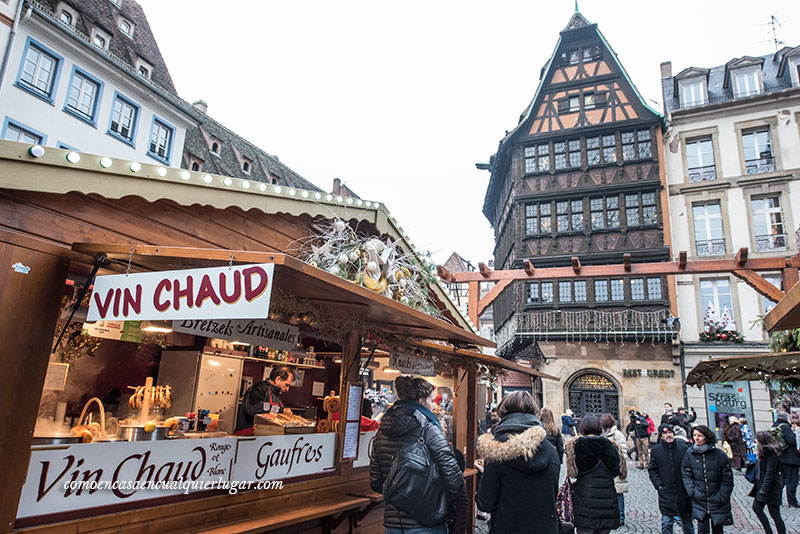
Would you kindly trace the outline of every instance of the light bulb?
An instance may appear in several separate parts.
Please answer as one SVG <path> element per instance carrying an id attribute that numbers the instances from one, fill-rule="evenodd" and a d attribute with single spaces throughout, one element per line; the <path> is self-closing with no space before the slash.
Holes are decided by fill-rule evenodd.
<path id="1" fill-rule="evenodd" d="M 191 177 L 191 175 L 189 171 L 184 170 L 184 171 L 181 172 L 181 178 L 184 180 L 189 180 Z"/>
<path id="2" fill-rule="evenodd" d="M 210 184 L 213 180 L 212 176 L 207 174 L 205 176 L 204 174 L 203 180 L 206 184 Z"/>
<path id="3" fill-rule="evenodd" d="M 29 148 L 28 151 L 30 155 L 36 158 L 40 158 L 41 157 L 45 154 L 45 150 L 42 146 L 38 145 L 36 145 Z"/>
<path id="4" fill-rule="evenodd" d="M 113 163 L 110 157 L 104 157 L 99 160 L 100 167 L 107 168 L 111 167 L 112 163 Z"/>
<path id="5" fill-rule="evenodd" d="M 225 177 L 223 180 L 223 184 L 226 186 L 231 186 L 232 184 L 232 179 L 229 177 Z"/>
<path id="6" fill-rule="evenodd" d="M 165 167 L 159 166 L 156 170 L 157 174 L 161 177 L 162 177 L 166 176 L 167 172 L 167 170 Z"/>
<path id="7" fill-rule="evenodd" d="M 137 172 L 141 170 L 141 164 L 137 162 L 131 162 L 129 166 L 129 169 L 133 172 Z"/>
<path id="8" fill-rule="evenodd" d="M 81 158 L 80 154 L 76 152 L 68 152 L 66 156 L 67 161 L 71 163 L 75 164 L 79 162 Z"/>

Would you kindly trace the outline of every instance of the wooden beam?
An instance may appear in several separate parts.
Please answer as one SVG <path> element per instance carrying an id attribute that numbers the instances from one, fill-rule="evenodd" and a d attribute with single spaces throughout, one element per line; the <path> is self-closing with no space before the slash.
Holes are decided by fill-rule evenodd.
<path id="1" fill-rule="evenodd" d="M 702 260 L 688 261 L 683 269 L 678 261 L 669 262 L 631 263 L 630 270 L 626 270 L 623 264 L 582 266 L 580 277 L 639 276 L 728 273 L 742 268 L 734 259 L 723 259 L 719 260 Z M 492 270 L 486 278 L 478 272 L 462 272 L 453 274 L 454 283 L 464 283 L 472 281 L 479 281 L 484 282 L 505 280 L 546 279 L 568 279 L 577 277 L 571 266 L 563 267 L 537 268 L 533 273 L 529 274 L 523 269 L 505 270 Z M 781 271 L 787 268 L 786 258 L 779 257 L 771 258 L 750 258 L 747 262 L 747 269 L 754 271 Z"/>
<path id="2" fill-rule="evenodd" d="M 535 268 L 532 263 L 528 260 L 524 260 L 523 265 L 523 269 L 525 273 L 529 276 L 533 276 L 535 271 Z"/>
<path id="3" fill-rule="evenodd" d="M 478 318 L 485 310 L 502 292 L 505 288 L 513 282 L 513 280 L 502 280 L 504 281 L 497 282 L 478 303 L 477 312 Z"/>
<path id="4" fill-rule="evenodd" d="M 784 296 L 784 292 L 762 277 L 761 275 L 750 270 L 733 270 L 732 274 L 746 282 L 751 287 L 760 294 L 777 303 Z"/>
<path id="5" fill-rule="evenodd" d="M 448 269 L 441 265 L 437 265 L 437 273 L 440 278 L 446 282 L 450 283 L 454 283 L 453 276 Z"/>
<path id="6" fill-rule="evenodd" d="M 681 251 L 680 250 L 679 255 L 678 265 L 680 270 L 686 269 L 687 263 L 687 252 L 685 251 Z"/>
<path id="7" fill-rule="evenodd" d="M 485 263 L 481 262 L 478 263 L 479 270 L 482 276 L 487 277 L 488 277 L 492 270 L 488 268 L 488 267 Z"/>
<path id="8" fill-rule="evenodd" d="M 477 328 L 479 328 L 479 317 L 478 312 L 480 293 L 480 281 L 471 281 L 468 285 L 468 315 L 473 325 Z"/>
<path id="9" fill-rule="evenodd" d="M 776 305 L 764 318 L 764 324 L 767 331 L 782 330 L 796 328 L 800 328 L 800 284 L 795 284 Z"/>
<path id="10" fill-rule="evenodd" d="M 580 274 L 581 269 L 581 265 L 580 260 L 577 256 L 573 256 L 571 259 L 572 267 L 573 271 L 577 274 Z"/>
<path id="11" fill-rule="evenodd" d="M 785 292 L 790 290 L 794 285 L 798 283 L 799 279 L 798 272 L 798 268 L 789 267 L 784 269 L 782 275 L 783 289 Z"/>
<path id="12" fill-rule="evenodd" d="M 631 254 L 627 253 L 623 255 L 623 260 L 624 270 L 627 272 L 631 271 Z"/>
<path id="13" fill-rule="evenodd" d="M 735 257 L 736 263 L 740 266 L 744 266 L 748 259 L 748 247 L 743 247 L 738 250 Z"/>

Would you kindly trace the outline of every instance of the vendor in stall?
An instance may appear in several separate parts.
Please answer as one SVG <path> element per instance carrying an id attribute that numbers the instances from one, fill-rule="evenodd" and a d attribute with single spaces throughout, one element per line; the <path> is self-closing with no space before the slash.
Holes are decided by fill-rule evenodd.
<path id="1" fill-rule="evenodd" d="M 239 434 L 245 432 L 253 427 L 255 415 L 263 413 L 283 413 L 284 405 L 279 396 L 289 391 L 290 386 L 294 379 L 294 370 L 287 366 L 272 367 L 268 380 L 255 383 L 245 392 L 242 404 L 239 408 L 235 433 Z"/>

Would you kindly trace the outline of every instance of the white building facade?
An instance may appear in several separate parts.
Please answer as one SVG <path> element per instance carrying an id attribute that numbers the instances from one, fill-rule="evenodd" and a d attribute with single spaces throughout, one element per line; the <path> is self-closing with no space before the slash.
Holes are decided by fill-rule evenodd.
<path id="1" fill-rule="evenodd" d="M 22 10 L 14 10 L 16 2 L 10 0 L 9 4 L 0 2 L 0 8 L 14 16 L 10 30 L 5 24 L 3 30 L 13 36 L 5 39 L 4 69 L 0 85 L 0 138 L 75 150 L 137 161 L 176 167 L 180 166 L 186 130 L 199 123 L 199 114 L 187 103 L 178 98 L 140 5 L 120 0 L 107 0 L 99 9 L 79 0 L 42 3 L 26 2 Z"/>
<path id="2" fill-rule="evenodd" d="M 797 227 L 800 217 L 800 48 L 787 48 L 768 56 L 736 58 L 716 68 L 687 68 L 673 76 L 670 62 L 662 64 L 662 87 L 669 129 L 665 138 L 665 156 L 672 234 L 672 251 L 687 251 L 689 260 L 733 258 L 739 249 L 747 247 L 750 257 L 787 257 L 798 253 Z M 757 320 L 775 305 L 734 275 L 676 276 L 683 358 L 686 373 L 702 358 L 764 353 L 769 336 Z M 687 392 L 688 404 L 697 408 L 699 422 L 708 422 L 711 429 L 719 429 L 726 414 L 746 415 L 762 431 L 772 424 L 769 393 L 760 382 L 708 385 L 703 391 L 691 387 Z M 705 341 L 709 319 L 720 327 L 725 340 Z M 776 286 L 781 287 L 780 273 L 759 273 Z M 744 343 L 734 343 L 735 331 L 744 336 Z"/>

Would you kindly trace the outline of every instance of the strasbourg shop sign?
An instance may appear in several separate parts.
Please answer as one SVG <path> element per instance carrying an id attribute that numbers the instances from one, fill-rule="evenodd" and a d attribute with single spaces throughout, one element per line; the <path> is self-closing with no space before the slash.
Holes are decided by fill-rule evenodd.
<path id="1" fill-rule="evenodd" d="M 17 518 L 31 518 L 78 510 L 97 508 L 212 490 L 229 491 L 234 484 L 240 489 L 247 489 L 243 482 L 250 482 L 253 489 L 259 481 L 275 481 L 330 471 L 335 468 L 336 433 L 284 435 L 244 438 L 172 440 L 107 444 L 80 444 L 57 448 L 33 449 L 26 482 L 22 490 Z M 369 462 L 367 451 L 375 432 L 362 435 L 364 454 L 360 454 L 353 467 L 367 466 Z M 97 484 L 80 486 L 84 482 Z"/>
<path id="2" fill-rule="evenodd" d="M 98 276 L 94 283 L 87 320 L 91 322 L 103 320 L 122 321 L 151 320 L 210 319 L 258 319 L 267 317 L 271 295 L 274 264 L 253 264 L 203 269 L 193 269 L 147 273 Z"/>

